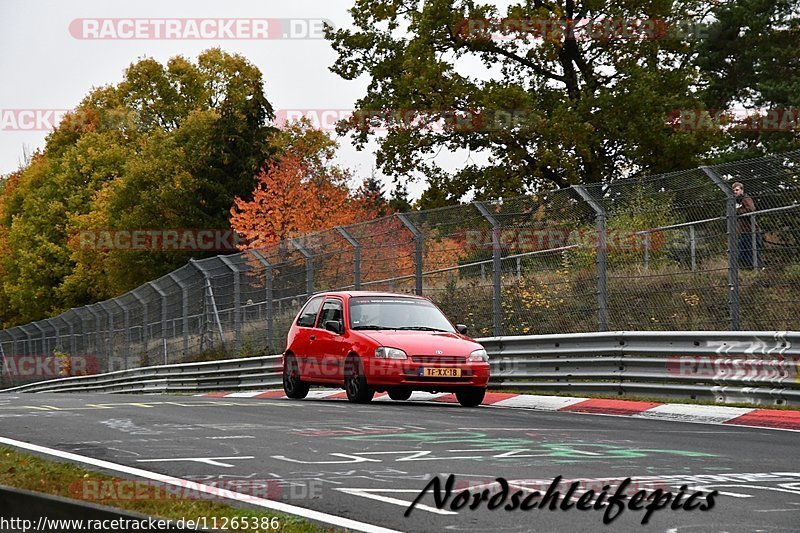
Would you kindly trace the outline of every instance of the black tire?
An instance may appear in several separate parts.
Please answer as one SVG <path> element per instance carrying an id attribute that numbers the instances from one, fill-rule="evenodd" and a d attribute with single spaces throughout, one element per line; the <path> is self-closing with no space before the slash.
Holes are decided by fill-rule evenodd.
<path id="1" fill-rule="evenodd" d="M 456 396 L 460 404 L 465 407 L 475 407 L 480 405 L 485 397 L 486 389 L 484 388 L 471 388 L 456 392 Z"/>
<path id="2" fill-rule="evenodd" d="M 388 390 L 389 397 L 393 400 L 400 401 L 404 401 L 409 399 L 412 393 L 412 390 L 407 388 L 393 388 Z"/>
<path id="3" fill-rule="evenodd" d="M 375 389 L 369 386 L 365 375 L 364 374 L 362 362 L 358 357 L 349 357 L 345 364 L 345 376 L 344 380 L 345 390 L 349 401 L 356 403 L 369 403 L 373 398 L 375 393 Z"/>
<path id="4" fill-rule="evenodd" d="M 283 385 L 284 391 L 287 397 L 293 399 L 301 399 L 306 397 L 309 391 L 310 385 L 300 379 L 299 366 L 296 359 L 293 355 L 286 355 L 283 372 Z"/>

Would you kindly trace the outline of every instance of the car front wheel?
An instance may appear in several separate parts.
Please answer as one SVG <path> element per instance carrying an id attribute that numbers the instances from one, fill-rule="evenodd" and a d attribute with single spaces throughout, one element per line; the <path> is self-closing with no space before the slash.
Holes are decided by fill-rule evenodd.
<path id="1" fill-rule="evenodd" d="M 346 393 L 349 401 L 357 403 L 367 403 L 371 401 L 375 393 L 375 389 L 368 385 L 361 360 L 355 356 L 347 359 L 345 366 L 345 379 L 344 381 Z"/>
<path id="2" fill-rule="evenodd" d="M 397 388 L 393 389 L 389 389 L 388 394 L 391 399 L 397 401 L 404 401 L 409 399 L 412 393 L 411 389 L 403 388 Z"/>
<path id="3" fill-rule="evenodd" d="M 306 397 L 309 391 L 310 385 L 300 379 L 299 365 L 296 359 L 293 355 L 286 356 L 283 372 L 283 385 L 284 391 L 287 397 L 293 399 L 301 399 Z"/>
<path id="4" fill-rule="evenodd" d="M 486 390 L 485 388 L 473 388 L 460 391 L 456 393 L 457 399 L 462 406 L 467 407 L 475 407 L 481 404 L 485 396 Z"/>

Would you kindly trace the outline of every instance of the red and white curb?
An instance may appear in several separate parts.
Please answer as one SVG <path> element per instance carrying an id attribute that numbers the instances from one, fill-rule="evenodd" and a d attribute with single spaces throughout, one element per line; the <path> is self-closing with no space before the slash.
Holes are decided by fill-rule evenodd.
<path id="1" fill-rule="evenodd" d="M 675 404 L 626 400 L 598 399 L 487 392 L 483 402 L 484 406 L 593 414 L 697 423 L 732 425 L 796 431 L 800 431 L 800 411 L 732 407 L 712 405 Z M 201 397 L 235 398 L 287 399 L 282 390 L 269 390 L 227 393 L 209 393 L 196 395 Z M 433 394 L 415 391 L 408 401 L 457 403 L 456 395 L 445 393 Z M 323 389 L 309 391 L 307 399 L 317 399 L 346 400 L 346 392 L 339 390 Z M 386 393 L 378 393 L 374 401 L 391 401 Z"/>

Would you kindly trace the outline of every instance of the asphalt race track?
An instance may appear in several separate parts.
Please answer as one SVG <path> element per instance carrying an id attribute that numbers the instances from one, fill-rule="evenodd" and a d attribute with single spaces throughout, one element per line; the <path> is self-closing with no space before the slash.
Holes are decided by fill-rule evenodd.
<path id="1" fill-rule="evenodd" d="M 453 404 L 386 402 L 358 405 L 343 401 L 306 399 L 302 401 L 178 396 L 114 396 L 99 394 L 0 394 L 0 436 L 105 461 L 211 485 L 236 483 L 238 493 L 257 495 L 364 523 L 363 530 L 436 531 L 629 531 L 692 532 L 800 531 L 800 432 L 648 420 L 572 413 L 482 407 L 470 410 Z M 488 509 L 486 500 L 476 509 L 451 510 L 450 504 L 458 493 L 469 486 L 477 495 L 501 476 L 525 497 L 538 489 L 543 494 L 556 476 L 563 476 L 561 494 L 574 480 L 583 480 L 572 502 L 589 488 L 599 492 L 604 484 L 614 487 L 630 476 L 632 491 L 661 489 L 677 494 L 681 485 L 688 485 L 689 492 L 719 490 L 715 506 L 709 511 L 664 508 L 653 513 L 647 526 L 640 524 L 646 510 L 626 510 L 609 526 L 603 526 L 604 510 Z M 433 476 L 455 474 L 454 494 L 440 510 L 429 492 L 407 518 L 403 513 Z"/>

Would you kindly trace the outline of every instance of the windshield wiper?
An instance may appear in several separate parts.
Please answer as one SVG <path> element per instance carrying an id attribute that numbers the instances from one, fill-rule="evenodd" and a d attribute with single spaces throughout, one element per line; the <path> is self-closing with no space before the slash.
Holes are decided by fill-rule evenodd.
<path id="1" fill-rule="evenodd" d="M 400 330 L 414 330 L 427 331 L 446 332 L 451 333 L 450 331 L 442 329 L 425 326 L 406 326 L 404 327 L 396 327 L 391 329 Z"/>
<path id="2" fill-rule="evenodd" d="M 387 326 L 373 325 L 362 325 L 358 326 L 354 326 L 350 328 L 353 330 L 384 330 L 395 329 L 397 328 L 385 327 Z"/>

